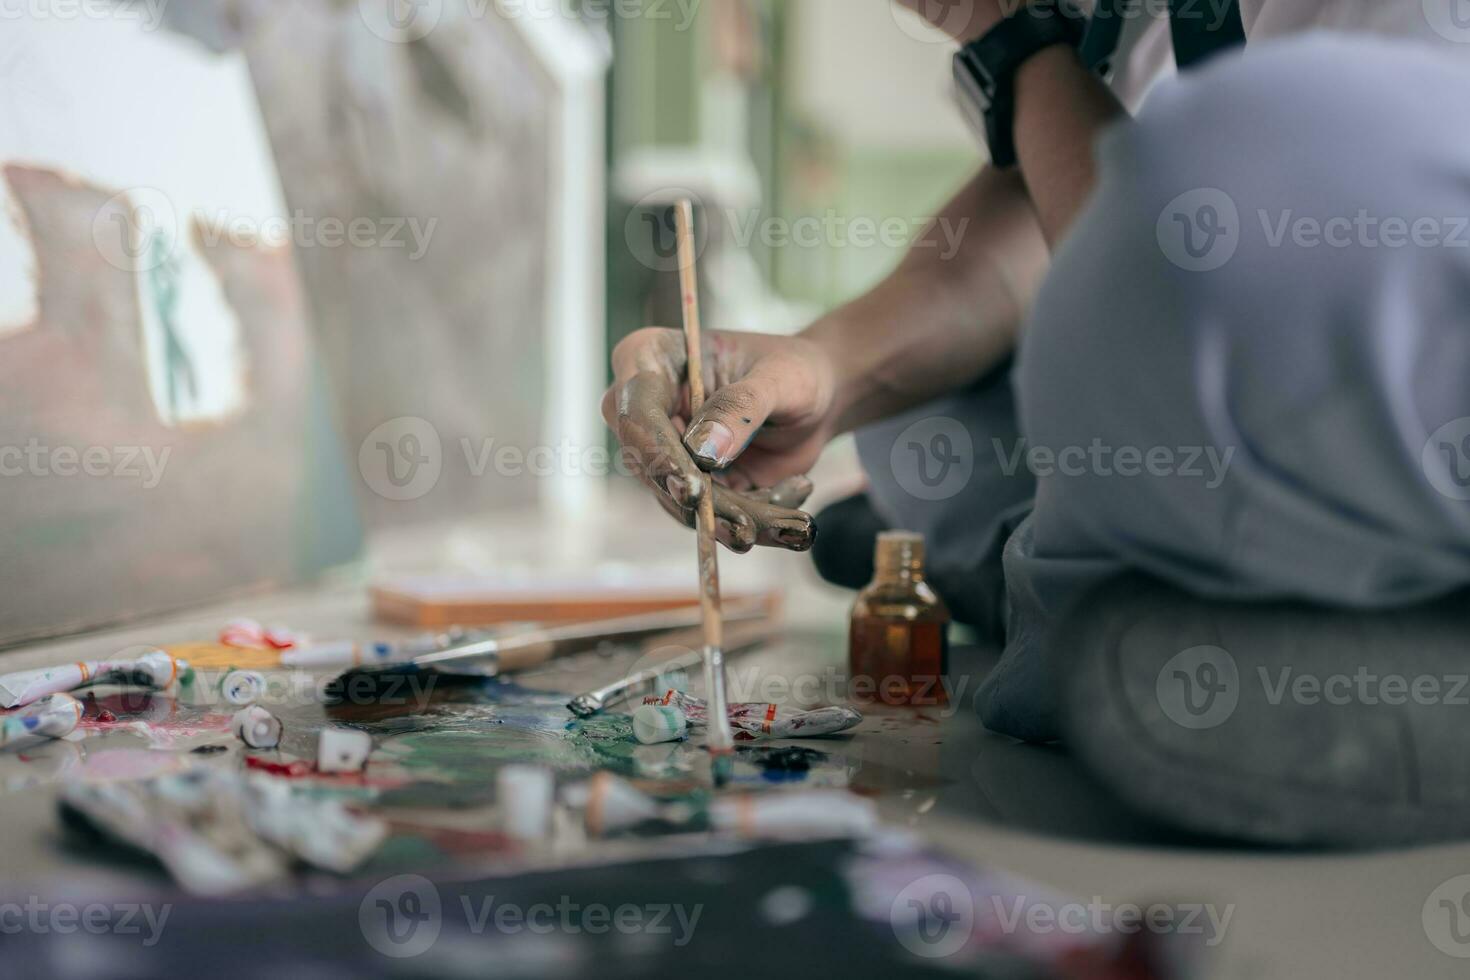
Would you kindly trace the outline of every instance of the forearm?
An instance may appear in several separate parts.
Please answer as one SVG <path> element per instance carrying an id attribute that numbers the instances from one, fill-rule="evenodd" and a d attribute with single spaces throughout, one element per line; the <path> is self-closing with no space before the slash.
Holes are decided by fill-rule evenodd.
<path id="1" fill-rule="evenodd" d="M 1016 77 L 1016 144 L 1022 173 L 1048 243 L 1055 246 L 1065 235 L 1091 195 L 1096 183 L 1095 143 L 1102 130 L 1127 114 L 1107 86 L 1085 68 L 1075 51 L 1065 46 L 1054 46 L 1037 54 L 1022 67 Z"/>
<path id="2" fill-rule="evenodd" d="M 936 244 L 912 248 L 897 270 L 869 293 L 816 322 L 804 335 L 824 351 L 834 367 L 836 430 L 845 432 L 916 406 L 971 382 L 1002 361 L 1013 349 L 1020 324 L 1046 270 L 1049 253 L 1020 175 L 986 168 L 944 208 L 919 241 Z"/>

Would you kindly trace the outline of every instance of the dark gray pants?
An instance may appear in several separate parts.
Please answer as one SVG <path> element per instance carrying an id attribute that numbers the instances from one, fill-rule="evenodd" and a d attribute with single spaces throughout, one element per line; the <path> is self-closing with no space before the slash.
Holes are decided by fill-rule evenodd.
<path id="1" fill-rule="evenodd" d="M 1357 608 L 1392 607 L 1443 594 L 1470 582 L 1470 103 L 1470 71 L 1420 46 L 1319 33 L 1260 45 L 1154 91 L 1137 120 L 1106 133 L 1099 146 L 1101 185 L 1061 249 L 1025 331 L 1014 371 L 858 434 L 873 503 L 888 522 L 928 536 L 931 568 L 949 592 L 968 581 L 959 602 L 1005 629 L 1006 654 L 976 703 L 988 727 L 1031 740 L 1056 735 L 1055 685 L 1040 654 L 1048 627 L 1067 605 L 1121 569 L 1139 569 L 1202 595 L 1245 600 L 1295 598 Z"/>

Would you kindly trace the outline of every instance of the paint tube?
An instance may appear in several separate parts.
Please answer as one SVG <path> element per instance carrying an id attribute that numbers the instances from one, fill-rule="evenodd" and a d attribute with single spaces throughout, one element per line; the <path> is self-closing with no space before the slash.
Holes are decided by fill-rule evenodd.
<path id="1" fill-rule="evenodd" d="M 372 738 L 367 733 L 354 729 L 329 726 L 321 730 L 318 741 L 317 770 L 323 773 L 360 772 L 366 765 L 372 749 Z"/>
<path id="2" fill-rule="evenodd" d="M 644 704 L 635 710 L 632 716 L 632 724 L 635 737 L 641 744 L 648 745 L 677 741 L 684 738 L 688 727 L 687 718 L 678 707 L 660 704 Z"/>
<path id="3" fill-rule="evenodd" d="M 401 646 L 383 643 L 361 645 L 353 641 L 335 641 L 302 647 L 281 653 L 282 665 L 300 669 L 326 668 L 330 669 L 372 665 L 384 665 L 403 662 L 430 651 L 410 645 Z"/>
<path id="4" fill-rule="evenodd" d="M 98 833 L 154 856 L 185 891 L 205 895 L 222 895 L 285 878 L 290 869 L 286 858 L 248 829 L 238 802 L 233 796 L 222 798 L 221 780 L 241 778 L 235 774 L 201 766 L 183 773 L 141 780 L 65 783 L 59 789 L 62 812 L 70 823 L 83 823 Z"/>
<path id="5" fill-rule="evenodd" d="M 804 791 L 745 794 L 718 798 L 709 805 L 710 825 L 717 831 L 744 837 L 862 836 L 874 832 L 878 825 L 876 807 L 871 800 L 840 790 L 810 790 Z"/>
<path id="6" fill-rule="evenodd" d="M 306 636 L 284 627 L 264 627 L 254 619 L 240 618 L 228 621 L 219 632 L 218 640 L 223 645 L 242 649 L 263 650 L 284 650 L 293 648 L 305 642 Z"/>
<path id="7" fill-rule="evenodd" d="M 22 748 L 66 736 L 75 729 L 82 715 L 83 705 L 75 698 L 63 692 L 44 696 L 16 713 L 0 719 L 0 749 Z"/>
<path id="8" fill-rule="evenodd" d="M 102 684 L 117 684 L 162 689 L 172 683 L 187 666 L 163 651 L 155 649 L 136 659 L 107 661 L 76 662 L 57 666 L 13 673 L 0 676 L 0 707 L 11 708 L 29 704 L 47 695 L 67 692 L 86 686 Z"/>
<path id="9" fill-rule="evenodd" d="M 351 872 L 378 850 L 388 835 L 388 825 L 380 819 L 352 814 L 339 800 L 306 797 L 295 793 L 289 782 L 257 773 L 244 776 L 242 797 L 246 822 L 257 835 L 301 861 L 316 868 L 342 874 Z"/>
<path id="10" fill-rule="evenodd" d="M 780 738 L 814 737 L 839 733 L 857 726 L 863 719 L 859 712 L 847 706 L 832 706 L 803 711 L 766 703 L 732 703 L 728 707 L 731 726 L 736 730 L 738 739 L 748 740 L 759 737 Z M 677 707 L 683 712 L 690 725 L 704 725 L 708 720 L 708 705 L 702 700 L 671 689 L 662 696 L 644 698 L 643 704 Z"/>
<path id="11" fill-rule="evenodd" d="M 563 794 L 563 802 L 575 809 L 582 809 L 586 830 L 591 837 L 599 837 L 625 830 L 638 824 L 664 815 L 664 810 L 658 802 L 626 781 L 607 772 L 598 772 L 590 780 L 567 787 Z"/>
<path id="12" fill-rule="evenodd" d="M 506 834 L 520 840 L 538 840 L 546 837 L 550 830 L 554 796 L 554 777 L 552 771 L 544 767 L 523 765 L 508 765 L 497 771 L 497 800 Z"/>
<path id="13" fill-rule="evenodd" d="M 349 873 L 379 849 L 389 831 L 384 821 L 352 814 L 340 801 L 295 794 L 288 782 L 260 774 L 202 766 L 180 773 L 141 780 L 95 783 L 79 781 L 62 785 L 61 801 L 64 814 L 104 834 L 155 856 L 183 888 L 196 894 L 222 895 L 286 879 L 297 862 L 335 873 Z"/>
<path id="14" fill-rule="evenodd" d="M 266 680 L 263 674 L 255 671 L 241 670 L 232 670 L 224 675 L 219 686 L 221 696 L 227 703 L 238 706 L 246 706 L 259 700 L 266 692 Z"/>
<path id="15" fill-rule="evenodd" d="M 251 748 L 260 749 L 271 749 L 279 745 L 282 732 L 282 723 L 268 711 L 258 705 L 251 705 L 242 709 L 232 717 L 231 728 L 235 736 Z"/>

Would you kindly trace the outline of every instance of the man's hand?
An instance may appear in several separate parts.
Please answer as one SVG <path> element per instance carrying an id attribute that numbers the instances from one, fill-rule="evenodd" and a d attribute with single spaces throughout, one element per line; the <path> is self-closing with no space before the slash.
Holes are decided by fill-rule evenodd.
<path id="1" fill-rule="evenodd" d="M 705 333 L 705 382 L 709 397 L 699 416 L 690 420 L 684 335 L 676 330 L 649 327 L 622 340 L 613 353 L 614 382 L 602 401 L 603 416 L 666 512 L 691 527 L 702 488 L 701 469 L 716 472 L 715 501 L 719 540 L 740 554 L 759 544 L 803 551 L 811 547 L 815 530 L 811 518 L 798 510 L 812 489 L 805 475 L 833 434 L 834 372 L 824 351 L 802 338 L 719 332 Z"/>
<path id="2" fill-rule="evenodd" d="M 1022 0 L 895 0 L 898 5 L 915 12 L 940 30 L 962 43 L 977 39 L 996 25 L 1019 6 Z"/>

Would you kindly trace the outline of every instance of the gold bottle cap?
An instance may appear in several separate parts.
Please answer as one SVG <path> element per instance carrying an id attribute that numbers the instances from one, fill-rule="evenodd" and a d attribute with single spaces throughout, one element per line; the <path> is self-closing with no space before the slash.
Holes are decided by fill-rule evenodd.
<path id="1" fill-rule="evenodd" d="M 899 573 L 903 572 L 922 573 L 925 555 L 924 537 L 920 534 L 908 531 L 887 531 L 878 534 L 875 553 L 875 569 L 880 573 Z"/>

